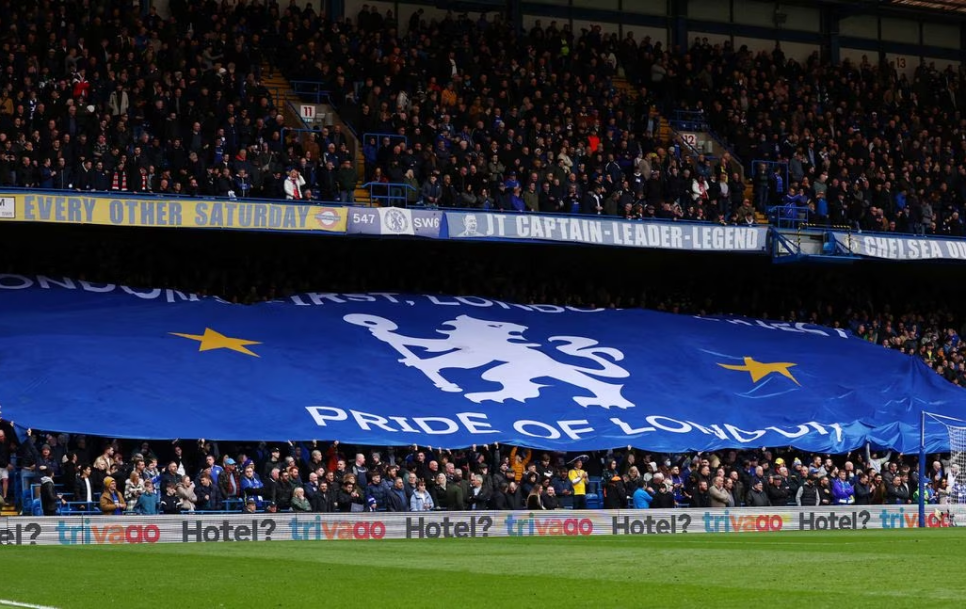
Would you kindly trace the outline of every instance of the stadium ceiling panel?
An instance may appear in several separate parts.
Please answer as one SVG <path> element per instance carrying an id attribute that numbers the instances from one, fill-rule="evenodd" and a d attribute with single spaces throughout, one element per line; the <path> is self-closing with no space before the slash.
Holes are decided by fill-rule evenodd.
<path id="1" fill-rule="evenodd" d="M 966 15 L 966 0 L 891 0 L 888 4 L 898 7 L 948 13 L 951 12 Z"/>

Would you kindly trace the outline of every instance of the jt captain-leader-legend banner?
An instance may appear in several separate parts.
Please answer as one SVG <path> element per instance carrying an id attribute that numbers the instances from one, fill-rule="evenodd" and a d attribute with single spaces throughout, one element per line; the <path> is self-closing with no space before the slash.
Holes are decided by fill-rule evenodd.
<path id="1" fill-rule="evenodd" d="M 966 391 L 945 381 L 916 358 L 871 345 L 843 331 L 804 324 L 684 316 L 641 310 L 587 310 L 550 305 L 508 303 L 484 298 L 386 293 L 351 294 L 307 293 L 248 307 L 163 289 L 140 289 L 59 278 L 0 275 L 0 404 L 4 418 L 33 428 L 116 437 L 155 439 L 201 437 L 224 440 L 320 439 L 372 445 L 428 445 L 454 448 L 497 441 L 547 449 L 590 450 L 632 445 L 651 450 L 673 452 L 747 446 L 794 446 L 813 452 L 845 453 L 866 443 L 909 453 L 918 450 L 920 410 L 952 416 L 960 414 Z M 929 452 L 949 449 L 946 429 L 940 424 L 926 430 Z"/>
<path id="2" fill-rule="evenodd" d="M 918 528 L 918 516 L 915 506 L 840 506 L 825 509 L 775 508 L 764 510 L 743 509 L 607 510 L 504 511 L 338 514 L 291 513 L 239 515 L 121 516 L 80 515 L 57 517 L 0 519 L 0 545 L 122 545 L 172 543 L 201 543 L 283 541 L 308 541 L 410 539 L 621 536 L 638 535 L 769 533 L 786 531 L 869 530 Z M 954 505 L 927 509 L 926 528 L 942 528 L 960 525 L 966 516 L 966 506 Z"/>

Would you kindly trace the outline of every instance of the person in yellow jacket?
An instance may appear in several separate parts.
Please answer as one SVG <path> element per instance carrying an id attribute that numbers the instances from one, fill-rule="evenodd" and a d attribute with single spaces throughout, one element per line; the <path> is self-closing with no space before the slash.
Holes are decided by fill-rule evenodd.
<path id="1" fill-rule="evenodd" d="M 568 478 L 573 488 L 573 509 L 586 509 L 586 494 L 588 478 L 588 474 L 583 468 L 583 460 L 579 457 L 573 461 L 573 469 L 569 470 L 568 474 Z"/>
<path id="2" fill-rule="evenodd" d="M 510 457 L 510 466 L 514 474 L 514 480 L 519 483 L 522 479 L 524 472 L 525 472 L 532 457 L 532 451 L 528 448 L 525 457 L 521 457 L 518 453 L 517 447 L 514 447 L 511 452 Z"/>

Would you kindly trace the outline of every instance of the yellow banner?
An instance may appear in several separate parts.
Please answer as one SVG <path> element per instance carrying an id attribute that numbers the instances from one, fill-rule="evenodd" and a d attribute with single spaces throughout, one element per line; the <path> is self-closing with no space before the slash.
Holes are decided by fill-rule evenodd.
<path id="1" fill-rule="evenodd" d="M 145 199 L 72 193 L 61 195 L 8 193 L 0 192 L 0 221 L 109 225 L 114 226 L 233 229 L 254 230 L 330 232 L 343 233 L 347 230 L 347 208 L 298 204 L 170 198 Z"/>

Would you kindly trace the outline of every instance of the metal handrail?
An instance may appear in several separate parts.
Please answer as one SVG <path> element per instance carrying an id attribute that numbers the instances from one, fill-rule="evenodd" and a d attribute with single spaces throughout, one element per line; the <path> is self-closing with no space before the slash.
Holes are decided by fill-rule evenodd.
<path id="1" fill-rule="evenodd" d="M 808 206 L 796 205 L 775 205 L 767 208 L 767 215 L 770 222 L 775 228 L 797 228 L 803 224 L 808 224 L 810 216 L 813 213 Z"/>
<path id="2" fill-rule="evenodd" d="M 320 81 L 293 80 L 289 82 L 293 91 L 300 99 L 304 98 L 317 104 L 326 103 L 330 105 L 334 105 L 331 99 L 331 92 L 326 88 L 328 84 Z"/>
<path id="3" fill-rule="evenodd" d="M 362 139 L 360 141 L 362 146 L 365 146 L 367 142 L 370 138 L 375 138 L 378 146 L 382 138 L 388 137 L 391 141 L 396 140 L 402 141 L 402 142 L 408 149 L 408 138 L 407 136 L 394 133 L 372 132 L 363 133 Z"/>
<path id="4" fill-rule="evenodd" d="M 408 184 L 404 183 L 376 182 L 368 182 L 360 186 L 369 190 L 370 198 L 370 203 L 382 206 L 394 206 L 406 207 L 408 204 L 408 194 L 407 189 L 418 194 L 419 190 Z M 385 194 L 377 194 L 377 189 L 385 189 Z"/>

